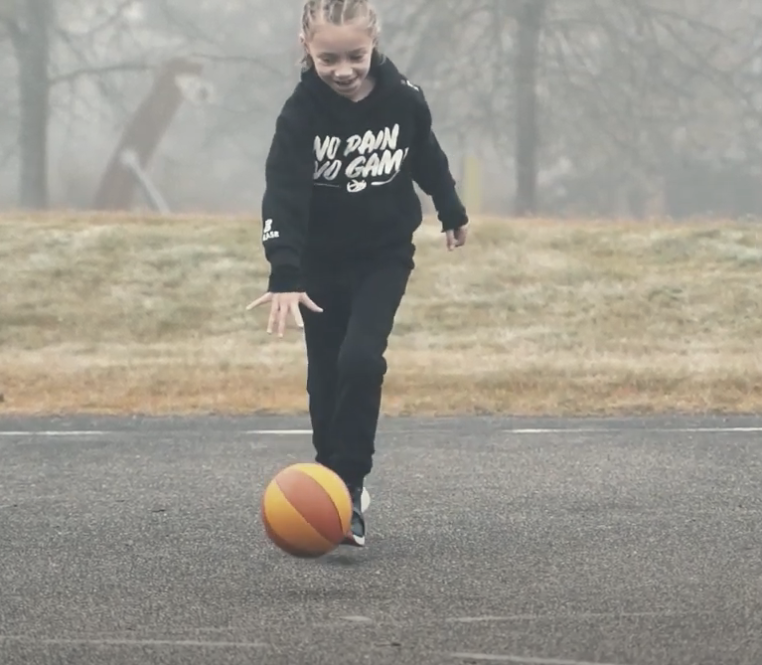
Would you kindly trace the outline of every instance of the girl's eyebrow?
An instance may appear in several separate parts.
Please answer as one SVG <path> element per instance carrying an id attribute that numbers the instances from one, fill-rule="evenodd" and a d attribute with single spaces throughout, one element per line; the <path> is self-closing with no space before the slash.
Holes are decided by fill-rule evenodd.
<path id="1" fill-rule="evenodd" d="M 362 47 L 349 52 L 350 55 L 361 55 L 365 53 L 367 49 Z M 338 54 L 332 51 L 324 50 L 319 52 L 320 57 L 330 56 L 334 56 Z"/>

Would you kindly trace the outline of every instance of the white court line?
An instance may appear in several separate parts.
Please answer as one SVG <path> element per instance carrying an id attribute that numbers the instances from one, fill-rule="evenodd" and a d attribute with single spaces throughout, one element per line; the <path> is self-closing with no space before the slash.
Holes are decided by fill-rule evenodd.
<path id="1" fill-rule="evenodd" d="M 40 431 L 28 430 L 26 431 L 0 431 L 0 436 L 13 437 L 25 436 L 32 437 L 36 436 L 59 437 L 84 436 L 106 436 L 119 433 L 114 431 L 88 430 L 75 431 L 73 430 L 52 430 Z"/>
<path id="2" fill-rule="evenodd" d="M 150 436 L 164 434 L 173 434 L 182 433 L 182 430 L 90 430 L 22 430 L 0 431 L 0 437 L 40 437 L 47 436 L 64 438 L 82 436 L 111 436 L 137 434 L 144 436 Z M 312 434 L 312 429 L 256 429 L 252 430 L 231 430 L 231 434 L 248 434 L 272 436 L 303 436 Z"/>
<path id="3" fill-rule="evenodd" d="M 105 646 L 132 646 L 136 647 L 157 646 L 182 647 L 213 648 L 255 648 L 259 649 L 267 647 L 266 643 L 252 642 L 173 640 L 131 639 L 105 639 L 93 638 L 89 639 L 47 638 L 39 638 L 20 636 L 0 636 L 0 642 L 17 642 L 42 645 L 82 645 Z"/>
<path id="4" fill-rule="evenodd" d="M 498 431 L 505 434 L 525 435 L 544 434 L 572 434 L 576 433 L 593 434 L 604 434 L 628 432 L 655 433 L 751 433 L 762 432 L 762 426 L 751 426 L 747 427 L 703 427 L 647 428 L 626 427 L 622 428 L 529 428 L 503 429 Z M 182 430 L 45 430 L 39 431 L 28 430 L 24 431 L 0 431 L 0 437 L 61 437 L 106 436 L 136 434 L 147 435 L 168 434 L 182 432 Z M 312 435 L 312 429 L 268 429 L 266 430 L 229 430 L 230 434 L 285 436 L 300 435 Z M 444 428 L 436 431 L 448 431 Z M 404 430 L 414 432 L 419 430 Z"/>
<path id="5" fill-rule="evenodd" d="M 510 655 L 499 655 L 475 653 L 449 653 L 448 656 L 471 661 L 512 663 L 516 665 L 616 665 L 611 663 L 605 663 L 558 659 L 525 657 Z"/>
<path id="6" fill-rule="evenodd" d="M 167 433 L 175 433 L 178 431 L 150 430 L 46 430 L 41 431 L 29 430 L 24 431 L 0 431 L 0 437 L 68 437 L 91 436 L 106 436 L 136 434 L 147 435 L 153 435 Z M 301 429 L 297 430 L 262 430 L 232 431 L 233 434 L 260 435 L 311 435 L 312 431 L 308 429 Z"/>
<path id="7" fill-rule="evenodd" d="M 450 618 L 445 621 L 451 623 L 485 623 L 527 621 L 555 621 L 567 619 L 584 621 L 588 619 L 627 618 L 653 618 L 682 617 L 688 615 L 697 616 L 705 614 L 709 615 L 712 612 L 660 611 L 651 611 L 649 612 L 576 612 L 557 614 L 528 614 L 463 617 Z"/>
<path id="8" fill-rule="evenodd" d="M 250 435 L 312 435 L 312 429 L 294 429 L 290 430 L 284 429 L 282 430 L 248 430 L 240 433 Z"/>
<path id="9" fill-rule="evenodd" d="M 507 429 L 499 430 L 503 433 L 514 434 L 580 433 L 602 433 L 638 431 L 643 432 L 653 432 L 702 433 L 762 432 L 762 426 L 754 426 L 752 427 L 711 427 L 657 428 L 611 428 L 607 429 L 597 428 L 527 428 Z M 243 434 L 260 435 L 312 435 L 312 429 L 295 429 L 293 430 L 249 430 L 242 432 Z M 413 429 L 405 431 L 415 432 L 420 431 Z M 446 431 L 445 427 L 436 431 Z"/>
<path id="10" fill-rule="evenodd" d="M 634 427 L 622 428 L 544 428 L 506 429 L 500 430 L 504 433 L 519 434 L 575 433 L 592 433 L 635 432 L 667 433 L 671 432 L 680 433 L 721 433 L 744 432 L 762 432 L 762 426 L 753 426 L 749 427 L 701 427 L 653 428 L 649 427 L 641 428 Z"/>

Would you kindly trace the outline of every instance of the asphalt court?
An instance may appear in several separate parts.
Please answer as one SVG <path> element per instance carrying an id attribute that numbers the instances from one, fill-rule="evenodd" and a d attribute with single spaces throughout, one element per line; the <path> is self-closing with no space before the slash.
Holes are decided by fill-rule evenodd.
<path id="1" fill-rule="evenodd" d="M 381 425 L 375 469 L 370 479 L 369 540 L 365 551 L 342 548 L 316 562 L 291 559 L 269 544 L 259 522 L 258 501 L 265 484 L 282 465 L 311 458 L 307 421 L 302 418 L 7 418 L 0 422 L 0 664 L 75 663 L 79 665 L 375 664 L 428 665 L 506 663 L 543 665 L 760 665 L 762 656 L 762 417 L 587 419 L 385 419 Z"/>

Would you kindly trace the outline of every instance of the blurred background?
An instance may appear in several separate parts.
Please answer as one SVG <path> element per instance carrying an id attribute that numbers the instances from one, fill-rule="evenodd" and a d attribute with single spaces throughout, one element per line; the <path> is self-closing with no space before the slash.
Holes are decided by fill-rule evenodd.
<path id="1" fill-rule="evenodd" d="M 742 217 L 762 214 L 762 1 L 753 0 L 375 0 L 383 21 L 382 48 L 413 82 L 423 87 L 433 108 L 436 129 L 472 211 L 497 215 L 644 217 L 657 215 Z M 259 213 L 264 162 L 278 111 L 298 79 L 300 0 L 0 0 L 0 209 L 154 209 L 177 212 Z"/>

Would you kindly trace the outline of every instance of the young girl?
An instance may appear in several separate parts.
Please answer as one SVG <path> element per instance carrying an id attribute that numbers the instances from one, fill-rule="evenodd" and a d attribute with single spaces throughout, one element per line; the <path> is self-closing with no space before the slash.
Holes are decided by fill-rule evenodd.
<path id="1" fill-rule="evenodd" d="M 370 0 L 307 0 L 304 5 L 301 34 L 304 56 L 301 80 L 278 116 L 265 170 L 266 188 L 262 204 L 264 253 L 271 267 L 267 293 L 250 304 L 247 309 L 271 303 L 267 332 L 283 335 L 289 314 L 304 331 L 308 364 L 307 389 L 316 460 L 334 470 L 346 482 L 353 500 L 353 519 L 345 543 L 364 547 L 366 534 L 363 496 L 364 480 L 371 470 L 386 362 L 384 355 L 397 311 L 414 267 L 413 235 L 422 221 L 422 210 L 413 182 L 432 198 L 450 250 L 465 244 L 468 220 L 445 156 L 432 130 L 432 114 L 421 89 L 408 81 L 378 49 L 379 20 Z"/>

